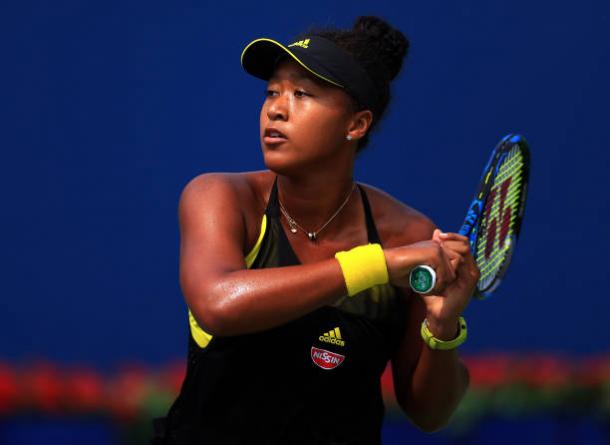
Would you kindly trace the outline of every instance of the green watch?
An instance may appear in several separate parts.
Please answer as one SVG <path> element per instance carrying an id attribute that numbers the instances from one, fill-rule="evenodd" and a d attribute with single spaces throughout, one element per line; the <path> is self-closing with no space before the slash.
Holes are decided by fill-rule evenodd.
<path id="1" fill-rule="evenodd" d="M 435 338 L 428 326 L 427 319 L 424 319 L 421 325 L 421 336 L 425 343 L 433 350 L 448 350 L 455 349 L 467 340 L 467 325 L 464 317 L 459 317 L 459 332 L 457 337 L 452 340 L 446 341 Z"/>

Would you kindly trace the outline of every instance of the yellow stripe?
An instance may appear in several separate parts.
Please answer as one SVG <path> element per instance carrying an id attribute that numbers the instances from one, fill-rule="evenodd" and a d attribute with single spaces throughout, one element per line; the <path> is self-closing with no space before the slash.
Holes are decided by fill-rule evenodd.
<path id="1" fill-rule="evenodd" d="M 213 336 L 202 329 L 199 325 L 189 309 L 188 313 L 190 330 L 193 338 L 199 347 L 203 349 L 203 348 L 207 347 Z M 261 223 L 261 227 L 257 241 L 251 251 L 245 256 L 246 267 L 249 269 L 254 262 L 260 250 L 267 226 L 267 221 L 266 216 L 264 213 Z"/>
<path id="2" fill-rule="evenodd" d="M 333 331 L 329 331 L 329 335 L 331 338 L 335 338 L 335 332 Z"/>
<path id="3" fill-rule="evenodd" d="M 204 348 L 208 345 L 212 338 L 212 335 L 204 331 L 198 324 L 196 320 L 189 309 L 188 313 L 189 319 L 189 323 L 192 337 L 199 346 L 199 347 Z"/>
<path id="4" fill-rule="evenodd" d="M 259 236 L 257 241 L 251 251 L 247 255 L 245 259 L 246 265 L 248 269 L 252 266 L 258 254 L 266 231 L 267 223 L 267 219 L 265 214 L 263 214 Z"/>
<path id="5" fill-rule="evenodd" d="M 242 52 L 241 57 L 241 63 L 243 68 L 243 58 L 246 51 L 254 44 L 260 41 L 265 41 L 270 42 L 278 46 L 286 52 L 296 61 L 308 71 L 315 75 L 315 76 L 332 84 L 341 88 L 344 88 L 344 86 L 317 73 L 304 64 L 295 54 L 286 47 L 280 43 L 274 40 L 267 38 L 260 38 L 253 41 L 246 46 Z"/>
<path id="6" fill-rule="evenodd" d="M 334 330 L 335 333 L 337 338 L 340 339 L 342 339 L 340 331 L 338 327 L 337 326 Z"/>

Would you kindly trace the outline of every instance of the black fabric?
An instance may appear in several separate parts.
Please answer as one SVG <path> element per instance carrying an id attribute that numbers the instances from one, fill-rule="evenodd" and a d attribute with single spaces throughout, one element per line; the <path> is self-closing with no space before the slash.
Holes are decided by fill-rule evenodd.
<path id="1" fill-rule="evenodd" d="M 250 43 L 243 51 L 241 61 L 243 67 L 246 71 L 254 76 L 264 80 L 270 79 L 280 56 L 285 55 L 292 57 L 320 78 L 344 89 L 362 105 L 374 111 L 378 110 L 379 104 L 379 95 L 370 77 L 364 69 L 351 54 L 338 46 L 333 42 L 325 38 L 317 36 L 303 37 L 300 41 L 285 46 L 271 39 L 257 39 Z"/>
<path id="2" fill-rule="evenodd" d="M 405 311 L 403 298 L 391 285 L 384 285 L 365 291 L 353 297 L 344 297 L 334 305 L 323 307 L 284 325 L 257 333 L 230 337 L 214 337 L 204 350 L 189 335 L 189 357 L 186 376 L 179 395 L 165 419 L 156 422 L 156 436 L 152 444 L 204 444 L 208 445 L 255 444 L 368 444 L 379 444 L 384 409 L 380 385 L 380 377 L 397 345 L 404 327 Z M 273 185 L 266 211 L 268 222 L 261 248 L 252 268 L 276 267 L 298 264 L 298 259 L 292 249 L 281 224 L 277 196 L 277 184 Z M 321 369 L 311 357 L 319 350 L 344 357 L 343 362 L 331 369 Z M 366 194 L 360 187 L 370 243 L 379 241 Z M 322 341 L 323 335 L 339 327 L 344 346 Z"/>

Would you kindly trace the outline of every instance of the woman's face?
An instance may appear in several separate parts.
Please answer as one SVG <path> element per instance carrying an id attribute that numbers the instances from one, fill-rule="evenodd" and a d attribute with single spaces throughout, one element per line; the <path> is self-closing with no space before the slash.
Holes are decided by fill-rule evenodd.
<path id="1" fill-rule="evenodd" d="M 350 158 L 349 147 L 345 142 L 352 116 L 352 103 L 350 97 L 339 88 L 318 79 L 292 59 L 286 59 L 277 66 L 273 76 L 268 82 L 266 97 L 261 110 L 260 119 L 260 136 L 265 163 L 269 169 L 282 173 L 287 173 L 307 167 L 313 167 Z"/>

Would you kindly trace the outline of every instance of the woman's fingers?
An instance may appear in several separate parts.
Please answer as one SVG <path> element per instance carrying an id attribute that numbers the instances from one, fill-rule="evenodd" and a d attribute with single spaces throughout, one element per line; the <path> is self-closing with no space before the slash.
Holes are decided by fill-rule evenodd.
<path id="1" fill-rule="evenodd" d="M 460 235 L 456 233 L 444 233 L 437 229 L 433 232 L 433 240 L 440 244 L 444 248 L 458 252 L 462 255 L 467 255 L 471 253 L 469 240 L 467 237 Z"/>
<path id="2" fill-rule="evenodd" d="M 451 240 L 456 240 L 465 242 L 469 242 L 469 239 L 465 236 L 461 235 L 457 233 L 447 232 L 441 232 L 440 230 L 438 235 L 439 237 L 443 242 Z"/>
<path id="3" fill-rule="evenodd" d="M 465 239 L 446 237 L 442 240 L 440 230 L 435 230 L 432 239 L 390 249 L 385 252 L 389 275 L 392 282 L 399 285 L 408 284 L 409 275 L 414 267 L 420 264 L 430 265 L 436 271 L 437 277 L 436 291 L 440 292 L 458 277 L 458 271 L 462 270 L 464 264 L 467 260 L 465 253 L 469 252 L 469 248 Z"/>
<path id="4" fill-rule="evenodd" d="M 461 255 L 467 255 L 471 253 L 469 243 L 460 241 L 452 241 L 446 242 L 446 241 L 441 243 L 441 246 L 447 250 L 450 250 L 458 253 Z"/>
<path id="5" fill-rule="evenodd" d="M 439 258 L 440 262 L 439 264 L 440 272 L 443 278 L 444 283 L 447 284 L 454 281 L 456 277 L 457 266 L 458 266 L 461 260 L 461 255 L 458 253 L 445 248 L 441 247 L 440 256 Z"/>
<path id="6" fill-rule="evenodd" d="M 457 254 L 453 254 L 451 255 L 447 255 L 449 256 L 449 260 L 452 270 L 456 273 L 459 267 L 462 263 L 463 262 L 463 258 L 461 255 Z"/>

